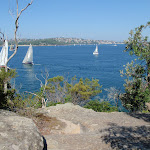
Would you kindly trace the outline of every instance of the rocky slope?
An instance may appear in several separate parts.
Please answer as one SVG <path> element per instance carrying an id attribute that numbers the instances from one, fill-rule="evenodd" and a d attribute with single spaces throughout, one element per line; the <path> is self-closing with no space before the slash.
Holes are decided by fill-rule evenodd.
<path id="1" fill-rule="evenodd" d="M 47 119 L 43 119 L 45 126 L 38 125 L 39 129 L 46 139 L 47 145 L 48 150 L 94 150 L 125 149 L 123 150 L 130 149 L 150 149 L 150 114 L 130 114 L 122 112 L 105 113 L 101 112 L 95 112 L 92 110 L 85 109 L 79 106 L 70 103 L 66 103 L 68 104 L 63 104 L 38 110 L 38 115 L 43 115 Z"/>
<path id="2" fill-rule="evenodd" d="M 132 114 L 121 112 L 106 113 L 102 112 L 94 112 L 93 110 L 85 109 L 77 105 L 74 105 L 70 103 L 66 103 L 46 108 L 39 109 L 34 112 L 34 116 L 32 116 L 32 120 L 28 118 L 19 116 L 14 113 L 8 111 L 0 110 L 0 150 L 64 150 L 103 150 L 120 149 L 124 150 L 137 149 L 147 150 L 150 149 L 150 114 Z M 43 134 L 44 138 L 41 136 Z"/>

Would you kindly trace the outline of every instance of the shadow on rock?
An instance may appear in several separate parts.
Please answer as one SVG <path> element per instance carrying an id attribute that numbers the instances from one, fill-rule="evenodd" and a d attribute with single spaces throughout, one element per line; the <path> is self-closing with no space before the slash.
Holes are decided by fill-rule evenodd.
<path id="1" fill-rule="evenodd" d="M 135 118 L 145 120 L 143 121 L 150 122 L 150 113 L 127 113 L 127 115 L 129 115 Z"/>
<path id="2" fill-rule="evenodd" d="M 47 143 L 45 138 L 44 137 L 43 135 L 43 142 L 44 146 L 43 150 L 47 150 Z"/>
<path id="3" fill-rule="evenodd" d="M 113 149 L 120 149 L 124 150 L 135 149 L 140 149 L 144 150 L 146 149 L 150 149 L 150 127 L 147 126 L 131 127 L 118 126 L 115 124 L 110 124 L 109 123 L 110 127 L 100 132 L 107 132 L 103 137 L 102 135 L 102 139 L 106 144 L 110 144 Z"/>

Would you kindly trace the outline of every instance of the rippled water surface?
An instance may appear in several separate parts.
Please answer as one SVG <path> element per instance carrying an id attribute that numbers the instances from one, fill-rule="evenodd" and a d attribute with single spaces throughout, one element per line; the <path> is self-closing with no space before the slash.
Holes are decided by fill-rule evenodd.
<path id="1" fill-rule="evenodd" d="M 134 58 L 127 53 L 123 52 L 125 45 L 119 45 L 115 46 L 111 45 L 98 45 L 99 51 L 99 55 L 94 57 L 93 52 L 95 48 L 95 45 L 91 45 L 61 46 L 43 46 L 39 47 L 37 46 L 33 47 L 34 55 L 34 66 L 26 65 L 22 65 L 22 61 L 27 51 L 28 47 L 19 47 L 18 51 L 16 55 L 9 63 L 9 68 L 16 68 L 17 72 L 19 76 L 15 80 L 15 85 L 21 92 L 26 91 L 37 91 L 40 87 L 40 83 L 35 77 L 35 75 L 42 80 L 41 74 L 45 75 L 44 74 L 45 68 L 49 73 L 49 77 L 53 77 L 58 75 L 62 75 L 68 78 L 70 78 L 76 75 L 77 78 L 85 78 L 87 77 L 91 79 L 95 78 L 99 79 L 99 83 L 104 87 L 101 89 L 112 87 L 112 86 L 123 89 L 124 79 L 120 77 L 120 70 L 122 70 L 124 65 L 129 62 Z M 107 94 L 103 91 L 104 92 L 99 96 L 102 97 Z"/>

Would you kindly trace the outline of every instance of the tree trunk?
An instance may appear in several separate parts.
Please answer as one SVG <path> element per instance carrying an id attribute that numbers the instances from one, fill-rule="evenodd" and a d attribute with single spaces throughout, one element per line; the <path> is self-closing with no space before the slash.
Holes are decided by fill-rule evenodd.
<path id="1" fill-rule="evenodd" d="M 32 4 L 33 0 L 31 0 L 30 4 L 29 2 L 27 6 L 20 11 L 20 14 L 18 11 L 18 0 L 16 0 L 17 8 L 17 16 L 15 20 L 15 51 L 14 52 L 8 59 L 5 66 L 5 72 L 9 71 L 7 69 L 7 65 L 10 60 L 14 57 L 17 52 L 18 48 L 17 34 L 18 26 L 19 28 L 18 23 L 19 18 L 23 11 L 27 9 L 29 5 L 30 6 Z M 5 82 L 4 80 L 4 92 L 6 95 L 7 91 L 7 78 Z M 3 33 L 3 37 L 4 39 L 4 35 Z M 0 33 L 2 34 L 1 31 Z"/>

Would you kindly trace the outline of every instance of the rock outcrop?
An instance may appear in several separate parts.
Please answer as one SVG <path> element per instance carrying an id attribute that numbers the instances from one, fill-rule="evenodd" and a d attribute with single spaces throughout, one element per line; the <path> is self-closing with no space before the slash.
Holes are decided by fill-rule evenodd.
<path id="1" fill-rule="evenodd" d="M 38 110 L 38 112 L 52 119 L 59 121 L 59 123 L 53 123 L 53 126 L 50 131 L 49 134 L 45 134 L 44 137 L 46 138 L 48 150 L 101 150 L 122 149 L 126 150 L 129 149 L 150 149 L 150 114 L 131 114 L 123 112 L 114 112 L 110 113 L 100 112 L 94 112 L 93 110 L 85 109 L 77 105 L 74 105 L 70 103 L 62 104 Z"/>
<path id="2" fill-rule="evenodd" d="M 19 116 L 16 114 L 12 112 L 3 110 L 0 110 L 0 150 L 43 150 L 44 147 L 43 138 L 39 132 L 36 126 L 32 120 L 28 118 Z"/>
<path id="3" fill-rule="evenodd" d="M 142 150 L 150 149 L 150 113 L 145 114 L 141 113 L 136 113 L 114 112 L 110 113 L 100 112 L 96 112 L 92 110 L 83 108 L 77 105 L 73 105 L 72 103 L 68 103 L 64 104 L 60 104 L 55 106 L 44 108 L 39 109 L 34 112 L 33 120 L 23 117 L 19 116 L 14 113 L 8 111 L 0 110 L 0 150 L 64 150 L 104 150 L 121 149 L 125 150 L 132 149 L 144 149 Z M 46 140 L 47 146 L 46 144 L 45 148 L 43 142 Z M 41 136 L 43 134 L 44 138 Z"/>

